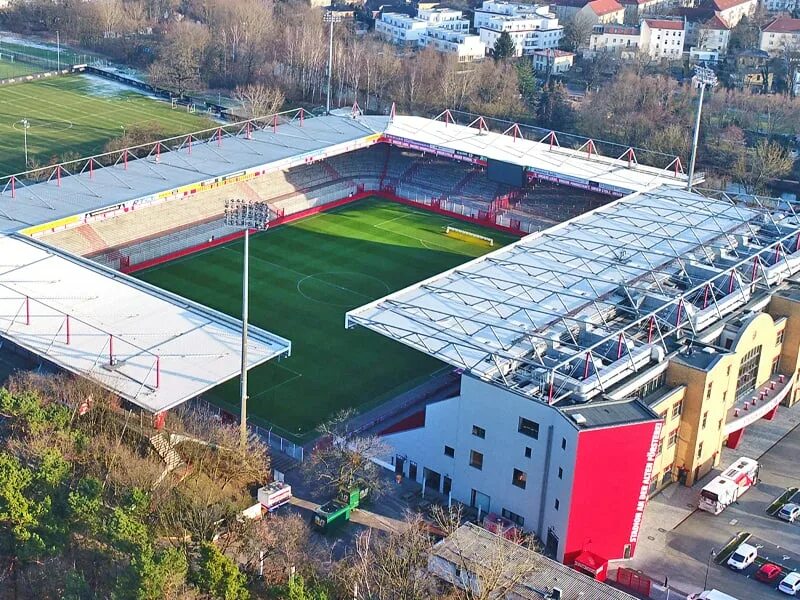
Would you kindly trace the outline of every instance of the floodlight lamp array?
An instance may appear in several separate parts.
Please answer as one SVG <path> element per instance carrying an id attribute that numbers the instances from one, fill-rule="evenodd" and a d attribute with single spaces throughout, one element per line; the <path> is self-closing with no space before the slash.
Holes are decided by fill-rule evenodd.
<path id="1" fill-rule="evenodd" d="M 324 12 L 323 18 L 323 22 L 328 23 L 337 23 L 342 21 L 342 16 L 340 13 L 328 10 Z"/>
<path id="2" fill-rule="evenodd" d="M 244 199 L 234 198 L 225 201 L 225 219 L 226 225 L 243 229 L 250 229 L 265 230 L 268 228 L 271 216 L 271 212 L 268 203 L 260 201 L 251 201 Z"/>

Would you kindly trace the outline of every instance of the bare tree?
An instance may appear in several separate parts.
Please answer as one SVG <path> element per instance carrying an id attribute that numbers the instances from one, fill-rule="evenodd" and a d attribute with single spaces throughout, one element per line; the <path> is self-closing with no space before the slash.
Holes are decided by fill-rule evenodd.
<path id="1" fill-rule="evenodd" d="M 562 43 L 566 49 L 575 52 L 587 45 L 590 39 L 595 23 L 588 15 L 576 14 L 572 19 L 568 21 L 564 27 Z"/>
<path id="2" fill-rule="evenodd" d="M 794 162 L 789 156 L 785 148 L 775 143 L 764 140 L 760 140 L 755 147 L 740 155 L 733 167 L 733 172 L 736 182 L 742 185 L 747 193 L 757 193 L 762 192 L 766 184 L 772 179 L 783 176 L 790 172 Z"/>
<path id="3" fill-rule="evenodd" d="M 234 97 L 240 102 L 247 117 L 261 117 L 273 114 L 279 111 L 285 101 L 284 93 L 278 88 L 259 83 L 260 84 L 250 84 L 237 87 L 234 92 Z"/>
<path id="4" fill-rule="evenodd" d="M 158 59 L 151 66 L 149 72 L 150 78 L 153 83 L 171 90 L 179 97 L 200 87 L 202 79 L 200 69 L 205 51 L 210 39 L 209 31 L 205 26 L 193 23 L 179 23 L 168 34 L 168 42 L 161 48 Z"/>

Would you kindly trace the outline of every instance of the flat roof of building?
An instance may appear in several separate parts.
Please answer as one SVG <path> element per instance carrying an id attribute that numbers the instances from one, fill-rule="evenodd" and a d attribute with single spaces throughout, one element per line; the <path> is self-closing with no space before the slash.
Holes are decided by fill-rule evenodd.
<path id="1" fill-rule="evenodd" d="M 663 360 L 667 351 L 666 337 L 680 329 L 697 332 L 747 303 L 756 288 L 768 289 L 800 269 L 800 220 L 789 203 L 769 206 L 752 202 L 748 205 L 725 198 L 713 198 L 664 185 L 652 191 L 633 194 L 514 243 L 356 309 L 346 314 L 346 326 L 364 326 L 484 379 L 494 381 L 520 393 L 552 403 L 585 402 L 627 376 Z"/>
<path id="2" fill-rule="evenodd" d="M 51 248 L 22 235 L 0 236 L 0 290 L 0 324 L 5 338 L 68 371 L 90 378 L 125 399 L 151 412 L 160 412 L 174 407 L 240 374 L 241 322 L 216 311 L 85 260 Z M 251 325 L 248 355 L 250 367 L 290 353 L 291 346 L 288 340 Z"/>
<path id="3" fill-rule="evenodd" d="M 508 571 L 501 576 L 508 582 L 503 592 L 525 600 L 541 600 L 556 587 L 562 590 L 562 600 L 634 600 L 633 596 L 576 571 L 570 567 L 548 558 L 521 545 L 506 539 L 472 523 L 466 523 L 434 546 L 432 554 L 458 568 L 470 570 L 473 574 L 498 568 L 500 560 Z M 441 577 L 447 575 L 438 571 L 434 564 L 429 563 L 430 570 Z"/>

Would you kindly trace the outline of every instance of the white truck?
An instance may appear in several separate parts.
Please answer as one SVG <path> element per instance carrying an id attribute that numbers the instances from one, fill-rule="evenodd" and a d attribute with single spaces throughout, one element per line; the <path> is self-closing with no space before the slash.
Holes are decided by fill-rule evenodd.
<path id="1" fill-rule="evenodd" d="M 291 486 L 283 482 L 275 481 L 258 489 L 257 496 L 258 500 L 263 508 L 268 512 L 272 512 L 290 501 L 292 497 L 292 491 Z"/>
<path id="2" fill-rule="evenodd" d="M 744 457 L 737 460 L 720 475 L 715 478 L 701 490 L 699 508 L 714 514 L 719 514 L 728 506 L 734 502 L 745 492 L 757 482 L 759 466 L 758 462 L 752 459 Z"/>

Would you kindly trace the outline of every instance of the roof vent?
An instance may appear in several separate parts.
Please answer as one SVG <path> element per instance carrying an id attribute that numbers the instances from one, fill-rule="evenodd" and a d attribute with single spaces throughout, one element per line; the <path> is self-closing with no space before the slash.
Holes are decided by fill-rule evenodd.
<path id="1" fill-rule="evenodd" d="M 587 423 L 587 419 L 581 414 L 579 413 L 575 413 L 571 415 L 571 417 L 575 422 L 576 423 L 580 425 L 584 425 Z"/>

